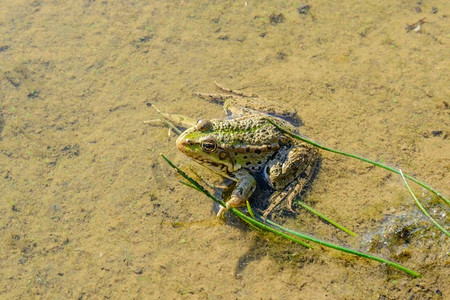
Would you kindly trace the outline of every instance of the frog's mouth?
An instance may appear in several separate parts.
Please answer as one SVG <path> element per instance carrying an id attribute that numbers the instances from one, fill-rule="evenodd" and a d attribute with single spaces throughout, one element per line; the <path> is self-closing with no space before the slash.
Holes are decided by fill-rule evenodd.
<path id="1" fill-rule="evenodd" d="M 176 141 L 176 146 L 179 151 L 193 158 L 197 159 L 198 153 L 201 149 L 199 148 L 200 144 L 193 139 L 187 138 L 187 135 L 192 132 L 189 131 L 191 130 L 186 130 L 185 132 L 180 135 Z"/>

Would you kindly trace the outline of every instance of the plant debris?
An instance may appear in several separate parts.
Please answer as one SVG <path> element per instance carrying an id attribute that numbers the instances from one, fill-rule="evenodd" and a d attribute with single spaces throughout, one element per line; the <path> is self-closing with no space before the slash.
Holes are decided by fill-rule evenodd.
<path id="1" fill-rule="evenodd" d="M 413 31 L 418 32 L 420 31 L 423 24 L 427 22 L 423 21 L 427 18 L 425 17 L 412 24 L 408 25 L 405 28 L 407 33 L 408 32 Z"/>

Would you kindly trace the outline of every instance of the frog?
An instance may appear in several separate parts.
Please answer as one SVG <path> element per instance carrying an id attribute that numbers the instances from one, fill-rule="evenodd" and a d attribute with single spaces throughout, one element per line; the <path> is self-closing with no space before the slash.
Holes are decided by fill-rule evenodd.
<path id="1" fill-rule="evenodd" d="M 200 119 L 195 122 L 188 118 L 177 115 L 174 119 L 183 120 L 183 126 L 188 127 L 176 140 L 176 148 L 185 155 L 223 177 L 231 179 L 234 183 L 231 194 L 224 207 L 220 208 L 217 214 L 218 218 L 225 218 L 225 213 L 231 208 L 245 207 L 257 184 L 257 178 L 262 178 L 273 191 L 269 199 L 269 205 L 263 212 L 264 220 L 285 200 L 287 210 L 294 212 L 292 206 L 293 200 L 311 180 L 317 168 L 320 157 L 318 150 L 313 146 L 295 139 L 281 131 L 273 123 L 288 131 L 296 132 L 296 124 L 302 124 L 295 110 L 279 103 L 262 98 L 255 94 L 250 94 L 225 88 L 216 83 L 217 87 L 224 93 L 194 93 L 199 97 L 223 106 L 227 117 L 215 119 Z"/>

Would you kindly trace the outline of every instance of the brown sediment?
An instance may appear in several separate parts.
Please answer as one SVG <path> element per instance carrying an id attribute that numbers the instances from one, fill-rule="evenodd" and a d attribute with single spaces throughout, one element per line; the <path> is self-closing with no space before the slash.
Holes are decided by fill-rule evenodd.
<path id="1" fill-rule="evenodd" d="M 395 299 L 449 297 L 448 240 L 429 230 L 425 236 L 434 242 L 417 240 L 423 235 L 411 235 L 410 244 L 404 252 L 399 238 L 394 248 L 373 247 L 374 254 L 390 256 L 424 276 L 416 280 L 383 266 L 332 251 L 307 250 L 252 233 L 237 226 L 215 226 L 195 222 L 213 217 L 210 201 L 184 186 L 158 156 L 161 151 L 176 162 L 184 162 L 167 130 L 145 125 L 142 121 L 159 117 L 146 103 L 154 103 L 163 112 L 208 119 L 222 117 L 222 108 L 192 95 L 192 91 L 214 91 L 214 81 L 231 88 L 294 107 L 304 123 L 300 133 L 325 145 L 398 166 L 447 195 L 450 170 L 448 90 L 448 19 L 443 13 L 450 10 L 450 1 L 433 1 L 434 10 L 424 1 L 418 14 L 414 3 L 393 5 L 391 1 L 314 1 L 306 14 L 299 14 L 292 2 L 258 1 L 88 1 L 3 1 L 0 10 L 0 111 L 4 121 L 0 137 L 0 298 L 180 298 L 269 298 L 290 299 L 357 298 Z M 308 204 L 362 235 L 377 232 L 388 216 L 400 215 L 408 233 L 415 224 L 403 220 L 414 205 L 399 178 L 367 165 L 330 154 L 323 154 L 321 170 L 305 197 Z M 332 241 L 363 249 L 362 241 L 348 237 L 297 208 L 297 217 L 286 218 L 286 225 Z M 418 32 L 405 32 L 405 26 L 426 17 L 426 22 Z M 181 228 L 169 225 L 173 222 L 192 222 L 196 225 Z M 281 15 L 284 21 L 271 25 L 271 15 Z"/>

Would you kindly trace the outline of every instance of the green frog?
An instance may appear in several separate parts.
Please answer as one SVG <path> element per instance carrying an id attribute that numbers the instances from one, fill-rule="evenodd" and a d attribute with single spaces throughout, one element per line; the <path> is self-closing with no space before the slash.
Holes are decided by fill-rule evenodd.
<path id="1" fill-rule="evenodd" d="M 287 109 L 285 105 L 281 106 L 275 102 L 260 98 L 253 94 L 249 95 L 244 93 L 224 88 L 216 83 L 216 85 L 227 94 L 196 94 L 199 96 L 213 102 L 223 105 L 229 119 L 199 120 L 180 135 L 176 141 L 177 148 L 186 155 L 224 177 L 229 178 L 235 181 L 235 185 L 225 206 L 218 211 L 218 217 L 224 217 L 225 212 L 231 207 L 235 208 L 245 206 L 247 201 L 255 189 L 257 182 L 255 176 L 260 173 L 267 183 L 274 191 L 269 200 L 269 205 L 262 215 L 265 219 L 281 202 L 286 201 L 287 210 L 292 211 L 292 201 L 300 193 L 304 186 L 310 181 L 319 160 L 319 154 L 316 148 L 294 139 L 283 133 L 267 120 L 269 120 L 290 131 L 295 131 L 293 124 L 301 124 L 300 120 L 293 109 Z M 183 118 L 186 127 L 187 118 Z"/>

